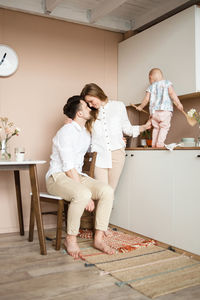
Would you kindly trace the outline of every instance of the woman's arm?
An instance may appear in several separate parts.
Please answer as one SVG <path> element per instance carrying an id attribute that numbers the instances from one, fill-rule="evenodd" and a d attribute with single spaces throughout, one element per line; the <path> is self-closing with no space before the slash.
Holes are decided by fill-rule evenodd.
<path id="1" fill-rule="evenodd" d="M 123 133 L 129 136 L 136 137 L 142 132 L 146 130 L 151 128 L 151 120 L 148 120 L 146 124 L 142 125 L 135 125 L 137 126 L 131 125 L 131 124 L 128 118 L 128 117 L 125 105 L 121 102 L 121 106 L 122 122 L 122 129 Z"/>
<path id="2" fill-rule="evenodd" d="M 120 102 L 120 111 L 122 124 L 122 130 L 124 134 L 129 136 L 136 137 L 140 134 L 140 126 L 135 126 L 131 125 L 130 121 L 129 121 L 127 113 L 126 108 L 123 102 Z"/>

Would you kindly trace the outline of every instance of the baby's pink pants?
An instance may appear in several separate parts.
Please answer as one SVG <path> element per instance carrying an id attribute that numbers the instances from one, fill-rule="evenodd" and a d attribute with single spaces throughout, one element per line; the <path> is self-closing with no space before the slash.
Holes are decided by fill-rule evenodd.
<path id="1" fill-rule="evenodd" d="M 168 132 L 170 127 L 170 123 L 172 115 L 172 112 L 170 111 L 163 111 L 159 110 L 161 111 L 155 111 L 152 116 L 152 124 L 153 128 L 152 137 L 152 147 L 164 147 L 164 143 Z"/>

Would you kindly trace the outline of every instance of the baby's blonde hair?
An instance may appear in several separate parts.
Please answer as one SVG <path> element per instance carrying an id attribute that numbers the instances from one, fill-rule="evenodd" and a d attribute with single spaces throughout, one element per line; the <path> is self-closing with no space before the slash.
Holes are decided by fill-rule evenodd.
<path id="1" fill-rule="evenodd" d="M 162 71 L 158 68 L 155 68 L 151 69 L 149 73 L 149 78 L 150 76 L 155 80 L 153 81 L 158 81 L 163 79 L 163 75 Z"/>

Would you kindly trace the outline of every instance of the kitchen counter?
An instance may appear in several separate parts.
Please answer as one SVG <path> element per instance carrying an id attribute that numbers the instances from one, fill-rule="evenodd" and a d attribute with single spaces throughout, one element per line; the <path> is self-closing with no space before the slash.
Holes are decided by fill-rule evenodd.
<path id="1" fill-rule="evenodd" d="M 133 150 L 131 151 L 135 150 L 133 151 L 138 150 L 146 150 L 155 151 L 159 151 L 163 150 L 170 151 L 164 147 L 163 148 L 159 148 L 143 147 L 134 147 L 132 148 L 127 148 L 125 149 L 129 151 Z M 177 147 L 173 150 L 200 150 L 200 147 Z"/>
<path id="2" fill-rule="evenodd" d="M 110 223 L 112 224 L 148 237 L 195 254 L 200 255 L 200 239 L 196 237 L 199 236 L 200 221 L 199 214 L 200 209 L 199 192 L 199 182 L 200 178 L 199 174 L 200 164 L 200 147 L 186 148 L 179 147 L 175 150 L 190 150 L 188 151 L 159 151 L 166 149 L 146 148 L 134 148 L 126 150 L 125 164 L 115 193 L 114 207 L 111 214 Z"/>

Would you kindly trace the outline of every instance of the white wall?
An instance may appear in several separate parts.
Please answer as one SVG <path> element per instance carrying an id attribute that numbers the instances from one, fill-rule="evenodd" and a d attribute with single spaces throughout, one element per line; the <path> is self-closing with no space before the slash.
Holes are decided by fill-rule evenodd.
<path id="1" fill-rule="evenodd" d="M 138 103 L 142 100 L 149 82 L 148 81 L 148 74 L 150 69 L 154 67 L 158 67 L 162 69 L 165 78 L 172 82 L 178 95 L 186 94 L 195 92 L 200 89 L 200 84 L 198 80 L 200 67 L 196 68 L 196 55 L 199 56 L 199 52 L 196 52 L 197 42 L 195 42 L 195 35 L 198 36 L 200 28 L 195 33 L 195 23 L 197 24 L 195 17 L 199 16 L 199 12 L 200 8 L 193 6 L 188 9 L 183 11 L 156 25 L 124 41 L 119 44 L 118 69 L 118 99 L 124 101 L 127 105 L 131 102 Z"/>
<path id="2" fill-rule="evenodd" d="M 195 38 L 196 46 L 195 44 L 196 50 L 196 87 L 197 91 L 200 91 L 200 7 L 197 7 L 195 11 Z"/>

